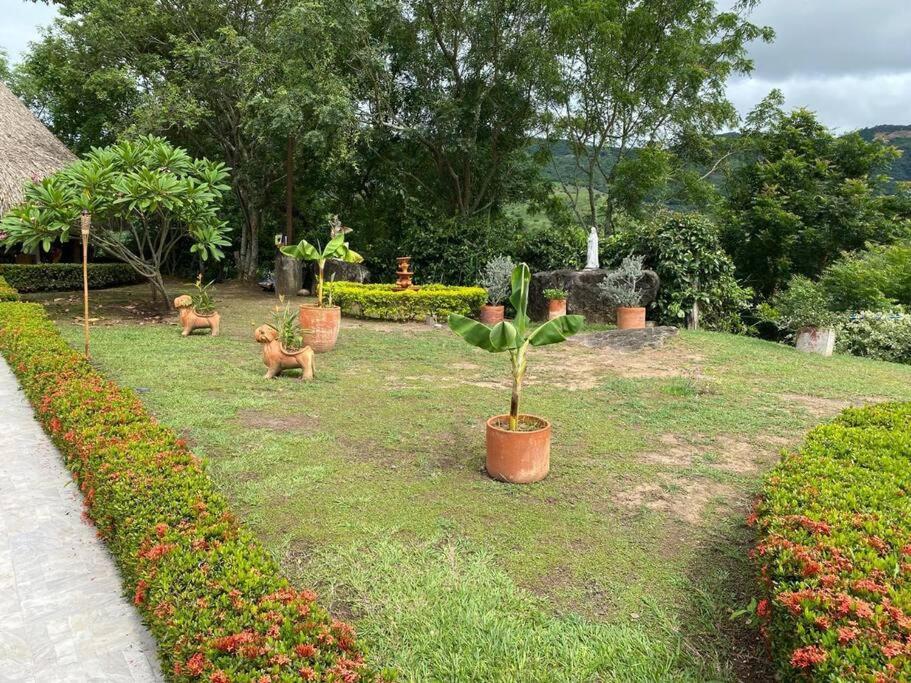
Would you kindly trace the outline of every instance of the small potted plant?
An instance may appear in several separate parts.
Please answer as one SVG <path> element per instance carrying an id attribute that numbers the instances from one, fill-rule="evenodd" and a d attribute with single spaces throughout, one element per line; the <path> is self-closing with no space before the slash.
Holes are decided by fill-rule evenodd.
<path id="1" fill-rule="evenodd" d="M 643 329 L 646 325 L 646 310 L 641 304 L 643 294 L 639 284 L 642 280 L 644 272 L 643 267 L 643 256 L 629 256 L 624 258 L 619 268 L 610 271 L 599 285 L 602 296 L 609 302 L 616 307 L 616 321 L 618 329 Z"/>
<path id="2" fill-rule="evenodd" d="M 263 345 L 262 359 L 267 368 L 266 379 L 273 379 L 286 370 L 299 368 L 301 372 L 300 380 L 309 380 L 314 378 L 314 351 L 308 346 L 303 345 L 301 332 L 296 323 L 298 314 L 292 311 L 283 296 L 279 296 L 280 304 L 273 311 L 274 325 L 262 325 L 255 330 L 254 337 L 256 342 Z"/>
<path id="3" fill-rule="evenodd" d="M 488 303 L 481 307 L 479 318 L 482 323 L 489 325 L 494 325 L 504 320 L 505 308 L 504 303 L 510 292 L 510 279 L 515 266 L 511 258 L 507 256 L 497 256 L 486 264 L 481 274 L 479 284 L 487 291 Z"/>
<path id="4" fill-rule="evenodd" d="M 202 284 L 202 276 L 199 275 L 195 283 L 196 292 L 191 295 L 181 295 L 174 299 L 174 306 L 179 312 L 179 319 L 182 330 L 182 336 L 189 336 L 195 329 L 211 329 L 211 336 L 218 336 L 220 327 L 220 315 L 215 309 L 212 293 L 214 280 L 205 285 Z"/>
<path id="5" fill-rule="evenodd" d="M 757 315 L 761 320 L 775 324 L 782 331 L 795 335 L 795 345 L 798 350 L 827 356 L 831 356 L 834 350 L 836 336 L 835 327 L 839 320 L 839 315 L 831 310 L 831 300 L 820 285 L 803 276 L 795 276 L 789 282 L 787 288 L 773 296 L 768 303 L 761 304 L 757 309 Z"/>
<path id="6" fill-rule="evenodd" d="M 282 247 L 281 252 L 287 256 L 300 260 L 316 262 L 318 267 L 316 278 L 316 304 L 304 304 L 300 305 L 299 320 L 301 328 L 306 331 L 303 335 L 303 344 L 310 347 L 317 353 L 327 352 L 334 348 L 338 336 L 342 309 L 324 301 L 324 269 L 327 259 L 335 259 L 350 263 L 361 263 L 364 259 L 351 249 L 345 241 L 345 234 L 338 234 L 330 240 L 324 249 L 320 250 L 303 239 L 298 245 Z"/>
<path id="7" fill-rule="evenodd" d="M 543 295 L 548 301 L 548 319 L 551 320 L 562 315 L 566 315 L 567 309 L 567 292 L 561 288 L 548 288 L 543 291 Z"/>
<path id="8" fill-rule="evenodd" d="M 527 315 L 528 293 L 531 276 L 528 266 L 523 263 L 515 267 L 512 273 L 510 302 L 515 310 L 514 321 L 502 321 L 492 327 L 457 314 L 449 315 L 449 327 L 472 345 L 492 353 L 507 352 L 510 357 L 512 372 L 512 394 L 509 414 L 491 417 L 486 424 L 487 472 L 493 478 L 513 483 L 530 483 L 542 480 L 549 473 L 551 425 L 545 418 L 520 414 L 521 390 L 527 366 L 527 355 L 529 348 L 561 342 L 582 328 L 584 321 L 582 315 L 559 316 L 533 329 Z"/>

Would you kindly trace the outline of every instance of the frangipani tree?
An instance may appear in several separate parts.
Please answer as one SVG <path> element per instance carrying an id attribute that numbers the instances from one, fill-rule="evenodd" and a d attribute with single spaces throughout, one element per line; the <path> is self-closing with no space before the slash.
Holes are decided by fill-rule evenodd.
<path id="1" fill-rule="evenodd" d="M 218 214 L 223 194 L 228 190 L 228 170 L 223 164 L 190 157 L 186 151 L 156 136 L 144 136 L 132 141 L 124 140 L 104 148 L 95 148 L 82 159 L 62 170 L 26 188 L 25 200 L 6 214 L 0 223 L 5 247 L 20 246 L 28 252 L 40 248 L 47 252 L 55 242 L 65 243 L 79 235 L 80 216 L 84 210 L 91 214 L 90 244 L 126 263 L 150 282 L 154 296 L 166 303 L 168 299 L 160 270 L 177 246 L 183 243 L 203 261 L 221 259 L 229 230 Z"/>
<path id="2" fill-rule="evenodd" d="M 282 247 L 281 252 L 287 256 L 304 261 L 315 261 L 318 267 L 317 278 L 317 301 L 319 307 L 323 307 L 324 271 L 325 264 L 328 259 L 333 259 L 351 263 L 359 263 L 363 262 L 363 257 L 349 248 L 344 234 L 339 234 L 330 240 L 322 251 L 305 240 L 301 240 L 297 245 Z"/>
<path id="3" fill-rule="evenodd" d="M 508 352 L 511 360 L 513 382 L 509 421 L 509 431 L 517 431 L 519 424 L 519 410 L 521 391 L 527 365 L 527 352 L 532 345 L 536 347 L 562 342 L 582 328 L 585 319 L 579 315 L 562 315 L 535 328 L 531 327 L 527 312 L 529 286 L 531 277 L 530 270 L 524 262 L 514 268 L 512 275 L 510 301 L 515 311 L 514 321 L 503 321 L 491 327 L 458 314 L 451 314 L 448 321 L 451 329 L 472 345 L 493 353 Z"/>

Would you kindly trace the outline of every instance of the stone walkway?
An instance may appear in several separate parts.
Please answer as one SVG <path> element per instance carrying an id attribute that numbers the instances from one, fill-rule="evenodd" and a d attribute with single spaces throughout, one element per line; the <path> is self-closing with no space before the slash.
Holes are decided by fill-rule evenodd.
<path id="1" fill-rule="evenodd" d="M 42 683 L 103 681 L 113 683 L 155 682 L 163 680 L 155 654 L 155 645 L 131 604 L 123 597 L 120 576 L 105 546 L 96 536 L 94 527 L 81 520 L 81 496 L 57 451 L 33 417 L 32 411 L 4 360 L 0 359 L 0 682 Z"/>

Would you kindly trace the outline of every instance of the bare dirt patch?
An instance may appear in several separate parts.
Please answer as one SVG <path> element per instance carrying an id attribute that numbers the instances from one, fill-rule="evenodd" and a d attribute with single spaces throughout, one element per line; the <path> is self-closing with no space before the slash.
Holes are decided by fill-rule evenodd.
<path id="1" fill-rule="evenodd" d="M 252 429 L 264 429 L 290 431 L 308 431 L 317 429 L 319 425 L 319 417 L 300 414 L 280 414 L 273 411 L 254 409 L 246 409 L 239 412 L 235 418 L 238 423 L 245 427 Z"/>
<path id="2" fill-rule="evenodd" d="M 662 466 L 687 468 L 702 461 L 718 469 L 738 475 L 755 475 L 776 462 L 782 448 L 792 445 L 794 440 L 783 437 L 775 436 L 752 440 L 723 435 L 712 439 L 695 434 L 692 439 L 687 439 L 675 434 L 663 434 L 659 439 L 661 445 L 657 450 L 647 451 L 639 455 L 640 459 Z"/>
<path id="3" fill-rule="evenodd" d="M 864 400 L 851 401 L 799 394 L 785 393 L 787 394 L 779 394 L 779 398 L 789 403 L 796 403 L 805 409 L 815 417 L 829 417 L 837 414 L 846 408 L 853 406 L 858 406 L 863 404 Z"/>
<path id="4" fill-rule="evenodd" d="M 670 479 L 660 483 L 655 482 L 639 484 L 618 493 L 614 497 L 614 503 L 633 512 L 645 509 L 659 512 L 692 525 L 699 525 L 706 509 L 717 502 L 729 507 L 738 494 L 732 486 L 705 479 Z"/>

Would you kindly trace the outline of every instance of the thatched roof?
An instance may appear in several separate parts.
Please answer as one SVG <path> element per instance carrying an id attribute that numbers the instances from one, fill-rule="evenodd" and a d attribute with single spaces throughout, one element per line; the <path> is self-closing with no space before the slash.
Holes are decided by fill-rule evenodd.
<path id="1" fill-rule="evenodd" d="M 32 179 L 45 177 L 74 161 L 76 157 L 58 140 L 4 84 L 0 81 L 0 215 L 23 199 L 24 182 Z"/>

